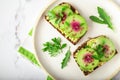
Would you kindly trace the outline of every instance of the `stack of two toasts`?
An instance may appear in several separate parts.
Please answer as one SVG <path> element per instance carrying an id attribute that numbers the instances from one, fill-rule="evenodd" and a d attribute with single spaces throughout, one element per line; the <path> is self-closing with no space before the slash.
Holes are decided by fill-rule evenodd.
<path id="1" fill-rule="evenodd" d="M 102 35 L 91 39 L 90 39 L 84 43 L 79 47 L 78 47 L 74 53 L 74 58 L 78 65 L 85 75 L 87 75 L 92 72 L 97 68 L 99 67 L 112 58 L 117 52 L 115 48 L 113 42 L 107 37 Z M 46 20 L 66 38 L 72 43 L 75 45 L 85 34 L 87 32 L 88 28 L 86 20 L 84 19 L 74 7 L 67 3 L 62 3 L 60 4 L 48 12 L 48 13 L 45 17 Z"/>

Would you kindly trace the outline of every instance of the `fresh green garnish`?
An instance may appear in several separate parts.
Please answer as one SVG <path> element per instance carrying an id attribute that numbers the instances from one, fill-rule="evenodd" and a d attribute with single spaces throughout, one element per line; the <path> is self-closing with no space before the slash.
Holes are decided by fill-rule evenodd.
<path id="1" fill-rule="evenodd" d="M 95 22 L 102 24 L 104 24 L 104 21 L 103 21 L 97 17 L 95 16 L 90 16 L 90 19 Z"/>
<path id="2" fill-rule="evenodd" d="M 56 14 L 52 11 L 49 11 L 48 14 L 49 18 L 52 19 L 56 18 Z"/>
<path id="3" fill-rule="evenodd" d="M 65 7 L 62 7 L 62 12 L 66 10 L 66 9 L 70 7 L 66 6 L 63 6 Z"/>
<path id="4" fill-rule="evenodd" d="M 42 50 L 45 52 L 50 52 L 48 53 L 52 56 L 55 56 L 59 54 L 61 50 L 62 53 L 62 49 L 66 47 L 68 45 L 64 43 L 65 44 L 61 44 L 61 38 L 57 37 L 59 38 L 54 38 L 53 37 L 52 42 L 45 42 L 47 43 L 43 44 L 44 48 Z"/>
<path id="5" fill-rule="evenodd" d="M 63 20 L 61 18 L 57 18 L 59 19 L 56 19 L 55 23 L 58 24 Z"/>
<path id="6" fill-rule="evenodd" d="M 69 6 L 65 6 L 62 8 L 62 12 L 60 12 L 57 14 L 53 11 L 49 11 L 48 14 L 49 19 L 55 19 L 56 17 L 56 19 L 55 23 L 58 24 L 61 22 L 64 15 L 63 13 L 68 7 Z"/>
<path id="7" fill-rule="evenodd" d="M 56 15 L 57 18 L 55 22 L 57 24 L 59 24 L 62 20 L 63 15 L 64 16 L 62 12 L 58 13 L 57 17 Z"/>
<path id="8" fill-rule="evenodd" d="M 93 55 L 92 57 L 95 59 L 100 60 L 104 55 L 103 50 L 104 52 L 104 50 L 103 46 L 99 45 L 98 45 L 95 50 L 96 50 L 96 51 L 98 55 Z"/>
<path id="9" fill-rule="evenodd" d="M 49 76 L 47 76 L 47 80 L 54 80 Z"/>
<path id="10" fill-rule="evenodd" d="M 62 62 L 61 64 L 62 64 L 61 68 L 63 69 L 67 64 L 70 59 L 71 52 L 69 47 L 69 50 L 66 52 L 65 57 Z"/>
<path id="11" fill-rule="evenodd" d="M 58 15 L 61 17 L 63 17 L 64 16 L 62 12 L 61 11 Z"/>
<path id="12" fill-rule="evenodd" d="M 90 19 L 95 22 L 102 24 L 107 24 L 109 28 L 113 30 L 114 28 L 113 29 L 113 24 L 112 24 L 110 16 L 105 12 L 105 10 L 99 7 L 97 7 L 98 13 L 99 13 L 99 17 L 94 16 L 90 16 Z"/>
<path id="13" fill-rule="evenodd" d="M 33 27 L 29 32 L 30 33 L 28 33 L 31 37 L 33 33 Z"/>
<path id="14" fill-rule="evenodd" d="M 73 13 L 69 12 L 68 16 L 73 15 L 71 14 Z"/>
<path id="15" fill-rule="evenodd" d="M 65 24 L 68 26 L 70 26 L 70 23 L 66 21 Z"/>

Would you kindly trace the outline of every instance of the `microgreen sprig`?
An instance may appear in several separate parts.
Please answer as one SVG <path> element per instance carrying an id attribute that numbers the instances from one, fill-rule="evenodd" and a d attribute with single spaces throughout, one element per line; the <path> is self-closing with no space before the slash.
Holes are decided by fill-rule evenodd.
<path id="1" fill-rule="evenodd" d="M 42 50 L 45 52 L 50 52 L 48 53 L 52 56 L 55 56 L 59 54 L 61 50 L 62 53 L 62 49 L 66 47 L 68 45 L 66 43 L 62 44 L 61 43 L 61 38 L 57 37 L 59 38 L 54 38 L 50 41 L 43 44 L 44 48 Z M 51 43 L 51 41 L 52 41 L 52 42 Z"/>

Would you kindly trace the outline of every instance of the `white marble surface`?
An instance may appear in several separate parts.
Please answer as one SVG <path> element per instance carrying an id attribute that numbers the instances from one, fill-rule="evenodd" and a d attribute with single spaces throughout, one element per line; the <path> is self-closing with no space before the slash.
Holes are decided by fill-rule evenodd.
<path id="1" fill-rule="evenodd" d="M 12 79 L 15 80 L 45 80 L 47 75 L 39 68 L 31 64 L 30 62 L 19 55 L 16 50 L 17 50 L 18 46 L 21 44 L 28 34 L 28 32 L 30 29 L 30 28 L 34 26 L 35 22 L 36 19 L 39 14 L 40 10 L 44 7 L 46 3 L 50 1 L 51 0 L 0 0 L 0 80 L 8 80 Z M 116 80 L 120 80 L 120 72 L 114 79 Z M 116 0 L 118 4 L 120 4 L 120 0 Z"/>
<path id="2" fill-rule="evenodd" d="M 44 0 L 0 0 L 0 35 L 0 80 L 4 80 L 2 79 L 8 80 L 12 79 L 17 80 L 45 80 L 46 76 L 42 71 L 41 69 L 31 64 L 28 60 L 24 59 L 21 55 L 18 54 L 16 50 L 17 50 L 18 46 L 21 44 L 28 34 L 28 30 L 29 31 L 32 26 L 33 28 L 36 19 L 40 11 L 46 2 L 46 0 L 42 1 Z"/>

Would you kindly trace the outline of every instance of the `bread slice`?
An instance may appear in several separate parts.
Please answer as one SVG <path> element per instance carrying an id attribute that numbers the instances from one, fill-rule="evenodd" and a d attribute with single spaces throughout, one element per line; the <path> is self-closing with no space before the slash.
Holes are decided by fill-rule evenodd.
<path id="1" fill-rule="evenodd" d="M 71 4 L 63 2 L 63 3 L 60 4 L 49 11 L 48 10 L 48 14 L 46 14 L 45 18 L 56 30 L 60 33 L 68 40 L 75 45 L 86 33 L 88 29 L 88 28 L 87 24 L 85 20 L 80 14 Z"/>
<path id="2" fill-rule="evenodd" d="M 82 71 L 83 71 L 84 75 L 87 75 L 91 73 L 98 68 L 104 64 L 111 59 L 117 54 L 117 51 L 112 41 L 107 37 L 103 35 L 97 37 L 91 38 L 85 42 L 80 46 L 76 49 L 73 55 L 76 62 Z M 96 55 L 98 57 L 96 57 L 92 55 Z M 101 56 L 99 55 L 104 54 Z"/>

